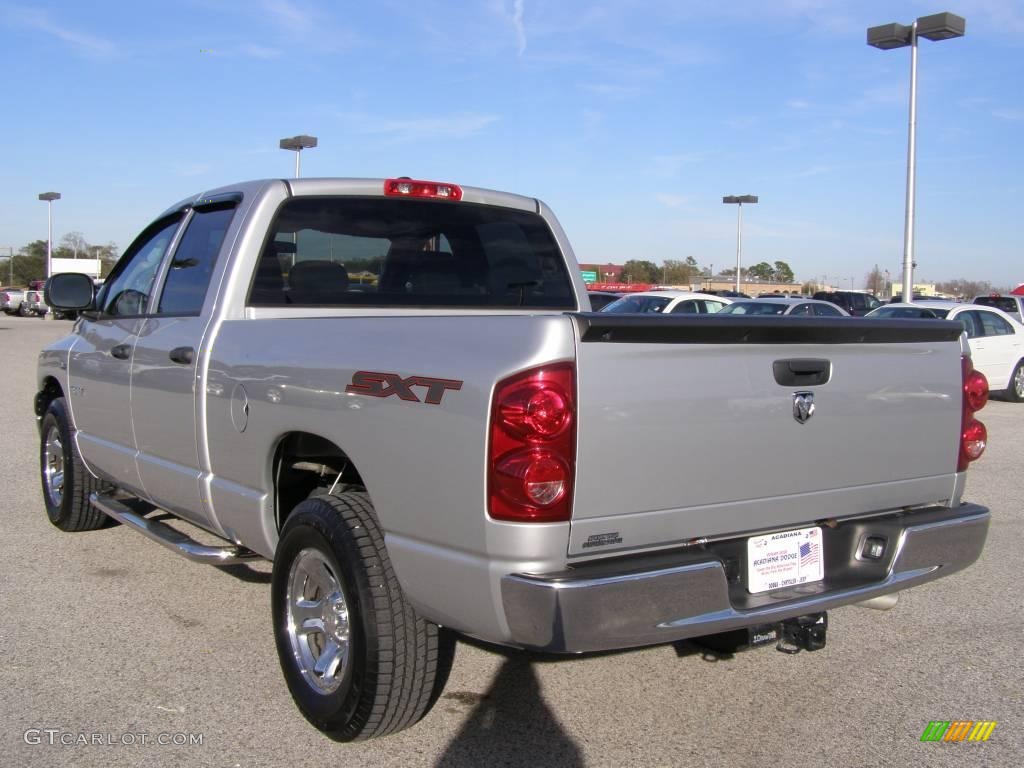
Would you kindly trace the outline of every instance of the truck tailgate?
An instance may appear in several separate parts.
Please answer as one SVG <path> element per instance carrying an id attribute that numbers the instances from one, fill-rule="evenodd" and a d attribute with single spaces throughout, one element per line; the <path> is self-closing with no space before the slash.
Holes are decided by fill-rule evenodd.
<path id="1" fill-rule="evenodd" d="M 584 313 L 572 315 L 577 332 L 578 414 L 577 470 L 569 555 L 600 555 L 619 550 L 673 546 L 697 538 L 793 526 L 812 521 L 947 500 L 954 494 L 961 414 L 961 326 L 953 322 L 810 318 L 707 316 L 653 317 Z M 799 413 L 797 393 L 811 393 L 815 409 L 806 420 Z"/>

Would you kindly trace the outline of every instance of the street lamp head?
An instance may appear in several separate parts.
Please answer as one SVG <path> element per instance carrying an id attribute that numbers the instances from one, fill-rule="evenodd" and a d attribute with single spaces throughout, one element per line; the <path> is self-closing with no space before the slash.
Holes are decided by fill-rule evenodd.
<path id="1" fill-rule="evenodd" d="M 935 41 L 949 39 L 964 36 L 966 23 L 964 18 L 948 12 L 917 18 L 917 35 Z"/>
<path id="2" fill-rule="evenodd" d="M 57 192 L 48 192 L 40 194 L 39 193 L 38 200 L 50 202 L 61 199 L 61 194 Z"/>
<path id="3" fill-rule="evenodd" d="M 317 137 L 305 135 L 300 135 L 289 138 L 281 139 L 278 146 L 282 149 L 297 151 L 308 148 L 313 148 L 317 146 Z"/>
<path id="4" fill-rule="evenodd" d="M 867 44 L 880 49 L 885 50 L 907 46 L 911 44 L 911 27 L 896 23 L 891 23 L 867 29 Z"/>
<path id="5" fill-rule="evenodd" d="M 732 195 L 723 197 L 723 204 L 753 204 L 758 203 L 758 195 L 746 195 L 736 196 Z"/>

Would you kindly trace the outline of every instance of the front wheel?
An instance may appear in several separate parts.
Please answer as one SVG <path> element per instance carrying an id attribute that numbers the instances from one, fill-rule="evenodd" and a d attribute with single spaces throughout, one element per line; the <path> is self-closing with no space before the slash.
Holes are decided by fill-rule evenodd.
<path id="1" fill-rule="evenodd" d="M 341 742 L 390 734 L 413 725 L 428 712 L 444 684 L 452 657 L 453 641 L 449 634 L 419 616 L 405 598 L 394 574 L 373 508 L 365 491 L 311 497 L 298 505 L 285 523 L 275 556 L 272 579 L 272 607 L 275 638 L 284 676 L 296 705 L 310 722 Z"/>
<path id="2" fill-rule="evenodd" d="M 1007 391 L 1009 399 L 1015 402 L 1024 402 L 1024 360 L 1020 360 L 1017 364 L 1011 377 L 1010 385 Z"/>
<path id="3" fill-rule="evenodd" d="M 66 405 L 64 398 L 57 398 L 50 403 L 41 423 L 40 464 L 43 498 L 47 513 L 52 524 L 64 531 L 85 531 L 98 529 L 108 524 L 108 518 L 104 513 L 92 506 L 89 500 L 90 492 L 107 490 L 108 486 L 92 476 L 82 462 L 74 442 Z"/>

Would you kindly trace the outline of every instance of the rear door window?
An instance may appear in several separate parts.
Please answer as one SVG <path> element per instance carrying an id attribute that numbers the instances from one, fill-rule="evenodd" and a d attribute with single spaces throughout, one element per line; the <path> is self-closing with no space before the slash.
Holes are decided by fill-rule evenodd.
<path id="1" fill-rule="evenodd" d="M 982 311 L 970 313 L 980 315 L 983 336 L 992 336 L 1011 335 L 1015 332 L 1009 323 L 1001 317 L 992 312 Z"/>
<path id="2" fill-rule="evenodd" d="M 218 254 L 235 210 L 234 203 L 217 208 L 196 210 L 171 260 L 158 307 L 158 314 L 199 314 L 202 308 Z"/>
<path id="3" fill-rule="evenodd" d="M 670 312 L 674 314 L 681 314 L 702 313 L 702 309 L 699 302 L 694 300 L 686 300 L 676 304 Z"/>
<path id="4" fill-rule="evenodd" d="M 344 306 L 504 308 L 524 307 L 576 309 L 575 294 L 561 253 L 546 222 L 536 213 L 486 205 L 387 198 L 307 197 L 288 200 L 279 211 L 253 277 L 248 304 L 255 306 Z"/>

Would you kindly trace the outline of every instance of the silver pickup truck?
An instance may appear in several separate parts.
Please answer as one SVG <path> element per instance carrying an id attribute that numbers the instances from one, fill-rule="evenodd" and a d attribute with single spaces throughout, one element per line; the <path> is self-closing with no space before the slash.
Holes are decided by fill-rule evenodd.
<path id="1" fill-rule="evenodd" d="M 47 301 L 57 310 L 82 312 L 71 335 L 40 353 L 35 411 L 40 425 L 43 500 L 52 524 L 65 531 L 97 530 L 112 517 L 195 561 L 224 564 L 255 557 L 273 559 L 272 612 L 281 666 L 296 704 L 313 724 L 342 740 L 388 734 L 417 722 L 441 692 L 457 632 L 498 644 L 568 654 L 703 638 L 813 650 L 825 644 L 826 610 L 849 603 L 884 603 L 891 593 L 953 573 L 976 560 L 986 539 L 989 511 L 961 501 L 968 465 L 985 450 L 985 428 L 973 415 L 987 402 L 987 382 L 972 367 L 960 325 L 943 321 L 684 315 L 667 317 L 593 314 L 569 243 L 548 206 L 535 199 L 481 189 L 401 178 L 384 180 L 305 179 L 249 182 L 207 192 L 171 207 L 137 237 L 99 291 L 83 275 L 57 275 L 47 285 Z M 159 509 L 185 523 L 167 525 Z"/>

